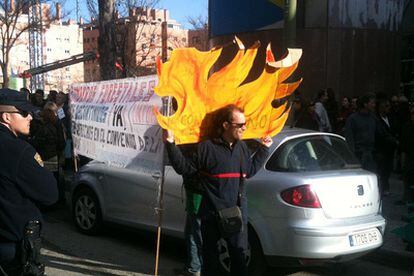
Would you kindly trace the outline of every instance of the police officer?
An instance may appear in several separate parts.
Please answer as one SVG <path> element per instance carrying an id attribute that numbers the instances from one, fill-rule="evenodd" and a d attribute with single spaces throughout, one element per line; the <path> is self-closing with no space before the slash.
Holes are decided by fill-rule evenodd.
<path id="1" fill-rule="evenodd" d="M 0 275 L 43 275 L 44 267 L 39 263 L 41 216 L 38 206 L 53 204 L 58 200 L 58 193 L 56 181 L 51 172 L 43 168 L 43 162 L 33 147 L 20 137 L 29 134 L 31 114 L 35 109 L 28 100 L 28 93 L 7 89 L 0 89 L 0 266 Z"/>

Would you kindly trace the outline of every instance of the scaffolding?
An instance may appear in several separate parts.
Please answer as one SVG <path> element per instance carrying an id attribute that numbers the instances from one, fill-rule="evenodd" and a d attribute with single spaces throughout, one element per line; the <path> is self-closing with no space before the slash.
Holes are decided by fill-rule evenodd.
<path id="1" fill-rule="evenodd" d="M 29 54 L 30 68 L 37 68 L 43 65 L 43 35 L 42 12 L 42 6 L 40 0 L 30 0 L 30 4 L 28 13 L 29 35 Z M 32 91 L 38 88 L 43 89 L 44 85 L 44 79 L 43 74 L 37 74 L 32 77 L 30 86 Z"/>

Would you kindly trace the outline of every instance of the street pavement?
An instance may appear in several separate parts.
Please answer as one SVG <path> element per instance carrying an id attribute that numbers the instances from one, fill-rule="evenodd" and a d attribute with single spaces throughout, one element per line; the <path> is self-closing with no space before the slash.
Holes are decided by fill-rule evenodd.
<path id="1" fill-rule="evenodd" d="M 366 256 L 367 259 L 381 263 L 391 264 L 397 267 L 403 267 L 413 269 L 414 267 L 414 252 L 406 250 L 407 244 L 399 237 L 391 231 L 408 223 L 402 220 L 403 215 L 407 214 L 408 208 L 404 205 L 397 205 L 396 202 L 402 199 L 403 191 L 403 182 L 399 179 L 398 175 L 392 175 L 390 179 L 390 195 L 383 197 L 383 205 L 382 209 L 383 215 L 387 222 L 384 238 L 384 245 L 379 249 Z"/>
<path id="2" fill-rule="evenodd" d="M 62 205 L 45 215 L 44 240 L 42 252 L 46 266 L 47 275 L 52 276 L 95 275 L 154 275 L 155 244 L 156 238 L 155 234 L 149 231 L 135 231 L 119 227 L 107 226 L 99 236 L 89 236 L 79 233 L 72 222 L 69 210 Z M 265 275 L 302 276 L 325 276 L 329 275 L 340 276 L 352 276 L 356 275 L 373 276 L 412 276 L 412 270 L 395 267 L 390 267 L 389 263 L 379 264 L 360 258 L 340 265 L 316 267 L 279 268 L 269 268 Z M 186 259 L 184 243 L 181 239 L 170 238 L 163 236 L 161 244 L 161 254 L 159 270 L 159 274 L 163 276 L 173 276 L 175 269 L 182 267 Z"/>

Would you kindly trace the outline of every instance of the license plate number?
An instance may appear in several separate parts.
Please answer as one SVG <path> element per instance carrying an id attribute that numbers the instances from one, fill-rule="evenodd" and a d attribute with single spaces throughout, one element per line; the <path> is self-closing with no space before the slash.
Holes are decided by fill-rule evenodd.
<path id="1" fill-rule="evenodd" d="M 380 241 L 380 232 L 376 229 L 375 229 L 367 231 L 353 234 L 349 236 L 350 245 L 353 246 L 359 246 L 367 244 L 375 243 L 379 241 Z"/>

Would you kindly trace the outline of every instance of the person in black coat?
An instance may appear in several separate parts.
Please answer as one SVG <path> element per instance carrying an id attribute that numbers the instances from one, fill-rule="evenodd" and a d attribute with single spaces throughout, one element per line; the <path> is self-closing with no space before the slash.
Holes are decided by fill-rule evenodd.
<path id="1" fill-rule="evenodd" d="M 389 178 L 393 169 L 394 154 L 397 146 L 397 141 L 395 137 L 393 137 L 392 132 L 393 127 L 392 122 L 388 116 L 390 109 L 390 105 L 389 101 L 385 98 L 378 99 L 376 105 L 377 111 L 376 113 L 379 125 L 384 135 L 380 136 L 376 141 L 376 157 L 377 161 L 379 182 L 380 182 L 381 194 L 385 196 L 389 195 Z"/>
<path id="2" fill-rule="evenodd" d="M 37 258 L 40 254 L 40 240 L 40 233 L 42 217 L 38 207 L 42 205 L 51 205 L 57 201 L 58 195 L 56 181 L 52 174 L 43 167 L 43 162 L 40 156 L 30 144 L 19 137 L 29 135 L 30 122 L 34 108 L 28 100 L 28 94 L 9 89 L 0 89 L 0 208 L 0 265 L 2 270 L 9 275 L 20 275 L 24 268 L 23 264 L 26 260 L 22 260 L 23 250 L 22 244 L 31 245 L 31 253 L 28 257 L 33 257 L 35 268 L 39 268 L 38 274 L 41 274 L 41 265 Z M 27 230 L 28 226 L 33 234 L 28 243 Z"/>
<path id="3" fill-rule="evenodd" d="M 401 136 L 401 148 L 403 164 L 403 170 L 404 188 L 403 201 L 411 204 L 414 200 L 414 142 L 413 144 L 414 138 L 414 107 L 412 107 L 410 111 L 410 120 L 402 127 Z"/>
<path id="4" fill-rule="evenodd" d="M 243 179 L 251 177 L 260 169 L 268 155 L 268 148 L 272 143 L 271 137 L 262 137 L 262 145 L 258 149 L 253 158 L 245 143 L 241 140 L 246 127 L 246 121 L 243 110 L 234 105 L 229 105 L 220 110 L 217 114 L 217 119 L 214 126 L 219 130 L 217 137 L 210 138 L 198 144 L 197 149 L 192 161 L 188 161 L 174 144 L 174 137 L 172 131 L 167 131 L 166 146 L 171 163 L 176 172 L 185 176 L 198 175 L 203 184 L 204 192 L 199 212 L 201 217 L 201 228 L 203 243 L 202 255 L 203 261 L 201 275 L 220 275 L 219 254 L 217 244 L 220 239 L 224 238 L 227 244 L 231 262 L 231 275 L 247 275 L 246 253 L 247 249 L 247 205 L 246 196 L 243 186 Z M 242 227 L 235 232 L 227 235 L 220 230 L 219 221 L 217 220 L 218 212 L 230 208 L 235 208 L 240 207 L 242 220 Z"/>

